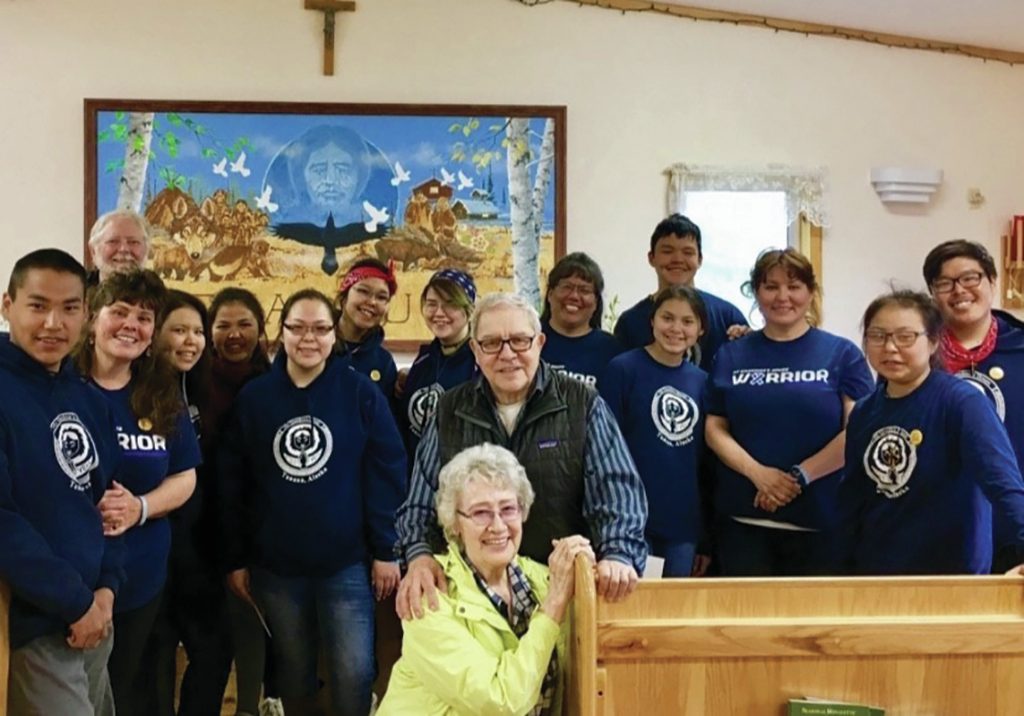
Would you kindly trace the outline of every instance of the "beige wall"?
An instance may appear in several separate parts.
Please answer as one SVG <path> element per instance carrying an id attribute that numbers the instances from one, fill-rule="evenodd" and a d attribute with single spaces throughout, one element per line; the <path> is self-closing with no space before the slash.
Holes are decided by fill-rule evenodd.
<path id="1" fill-rule="evenodd" d="M 918 283 L 921 258 L 933 243 L 951 237 L 977 238 L 994 250 L 1008 215 L 1024 210 L 1024 68 L 942 55 L 646 15 L 630 15 L 560 2 L 528 8 L 510 0 L 360 0 L 357 14 L 339 16 L 338 75 L 321 77 L 321 19 L 296 0 L 137 0 L 8 0 L 0 3 L 0 236 L 0 272 L 5 282 L 13 260 L 30 248 L 51 244 L 80 252 L 82 228 L 82 98 L 94 97 L 341 101 L 564 104 L 568 106 L 568 240 L 570 250 L 587 250 L 604 266 L 610 288 L 627 306 L 649 290 L 654 280 L 644 258 L 650 229 L 664 211 L 665 167 L 676 161 L 746 165 L 769 162 L 829 167 L 832 223 L 825 247 L 826 327 L 851 336 L 863 306 L 892 277 Z M 867 179 L 872 165 L 936 166 L 945 170 L 946 180 L 932 206 L 894 211 L 880 204 Z M 988 199 L 982 209 L 968 209 L 965 191 L 976 185 Z"/>

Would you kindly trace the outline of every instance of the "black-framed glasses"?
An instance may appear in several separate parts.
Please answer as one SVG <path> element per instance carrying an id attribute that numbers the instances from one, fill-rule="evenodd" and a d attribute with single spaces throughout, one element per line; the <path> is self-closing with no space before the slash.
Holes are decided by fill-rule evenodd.
<path id="1" fill-rule="evenodd" d="M 301 339 L 311 333 L 317 338 L 324 338 L 331 334 L 334 330 L 334 326 L 327 324 L 317 324 L 309 325 L 294 323 L 286 323 L 282 325 L 290 334 Z"/>
<path id="2" fill-rule="evenodd" d="M 500 518 L 502 522 L 506 524 L 516 521 L 520 517 L 522 512 L 521 507 L 517 504 L 502 506 L 497 512 L 487 508 L 477 508 L 468 513 L 456 510 L 457 514 L 465 518 L 469 519 L 477 525 L 483 527 L 491 525 L 496 517 Z"/>
<path id="3" fill-rule="evenodd" d="M 872 329 L 865 332 L 864 338 L 866 343 L 871 346 L 880 347 L 886 345 L 890 338 L 896 347 L 907 348 L 913 346 L 920 336 L 925 335 L 926 331 L 899 330 L 889 332 L 878 329 Z"/>
<path id="4" fill-rule="evenodd" d="M 954 278 L 944 277 L 934 280 L 931 285 L 932 291 L 936 294 L 941 294 L 951 292 L 957 284 L 966 289 L 979 286 L 986 274 L 981 271 L 970 271 L 961 274 L 960 276 Z"/>
<path id="5" fill-rule="evenodd" d="M 507 344 L 514 353 L 522 353 L 528 351 L 533 344 L 536 338 L 536 334 L 528 336 L 520 335 L 512 336 L 506 339 L 495 337 L 488 337 L 476 340 L 476 342 L 482 352 L 486 354 L 499 354 Z"/>

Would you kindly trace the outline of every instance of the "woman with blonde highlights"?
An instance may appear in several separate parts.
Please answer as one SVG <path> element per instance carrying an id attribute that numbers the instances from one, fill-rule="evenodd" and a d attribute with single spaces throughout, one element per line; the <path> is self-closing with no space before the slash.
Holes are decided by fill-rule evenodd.
<path id="1" fill-rule="evenodd" d="M 715 496 L 717 538 L 722 571 L 730 576 L 825 574 L 835 569 L 834 556 L 821 534 L 831 526 L 836 508 L 835 492 L 843 462 L 846 419 L 856 400 L 871 392 L 872 379 L 861 351 L 850 341 L 818 329 L 820 288 L 809 260 L 792 248 L 767 250 L 758 257 L 746 288 L 754 296 L 765 321 L 764 328 L 723 346 L 717 354 L 708 385 L 706 429 L 707 444 L 718 456 Z"/>

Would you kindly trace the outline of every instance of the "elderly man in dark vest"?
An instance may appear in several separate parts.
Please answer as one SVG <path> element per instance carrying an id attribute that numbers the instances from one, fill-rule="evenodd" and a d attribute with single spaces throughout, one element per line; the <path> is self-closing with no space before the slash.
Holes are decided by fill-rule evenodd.
<path id="1" fill-rule="evenodd" d="M 437 609 L 436 588 L 446 589 L 443 572 L 431 555 L 443 545 L 433 504 L 440 468 L 462 449 L 487 442 L 511 449 L 525 469 L 537 496 L 525 528 L 520 553 L 545 563 L 553 540 L 573 534 L 589 535 L 597 555 L 598 592 L 610 600 L 622 599 L 634 589 L 647 557 L 644 533 L 648 507 L 644 489 L 620 431 L 607 405 L 590 386 L 555 372 L 539 360 L 544 340 L 537 311 L 518 295 L 497 293 L 478 301 L 471 323 L 471 346 L 482 375 L 442 395 L 434 418 L 428 423 L 416 453 L 409 496 L 397 514 L 399 548 L 408 568 L 400 588 L 396 607 L 401 617 L 422 616 L 422 596 L 432 608 Z"/>

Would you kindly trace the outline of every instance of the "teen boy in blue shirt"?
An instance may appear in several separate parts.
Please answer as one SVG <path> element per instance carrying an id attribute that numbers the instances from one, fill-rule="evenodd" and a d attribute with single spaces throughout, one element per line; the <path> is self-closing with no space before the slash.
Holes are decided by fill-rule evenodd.
<path id="1" fill-rule="evenodd" d="M 85 268 L 69 254 L 55 249 L 41 249 L 24 256 L 15 265 L 1 307 L 10 327 L 10 335 L 0 335 L 0 461 L 0 533 L 4 538 L 0 556 L 0 579 L 11 587 L 10 635 L 11 647 L 8 706 L 10 714 L 113 714 L 113 704 L 106 667 L 112 643 L 111 624 L 114 599 L 123 577 L 120 540 L 105 538 L 97 503 L 110 483 L 116 454 L 111 415 L 103 397 L 80 379 L 66 358 L 80 336 L 85 320 Z"/>
<path id="2" fill-rule="evenodd" d="M 657 225 L 651 237 L 648 261 L 657 274 L 658 284 L 656 291 L 625 311 L 619 318 L 614 329 L 614 335 L 626 350 L 648 346 L 653 340 L 650 320 L 653 307 L 653 295 L 670 286 L 694 287 L 694 278 L 703 261 L 701 232 L 699 227 L 688 218 L 680 214 L 672 214 Z M 748 324 L 744 316 L 733 304 L 708 292 L 696 289 L 706 308 L 708 321 L 703 334 L 690 353 L 689 360 L 706 371 L 710 370 L 712 360 L 719 347 L 730 338 L 743 333 Z"/>

